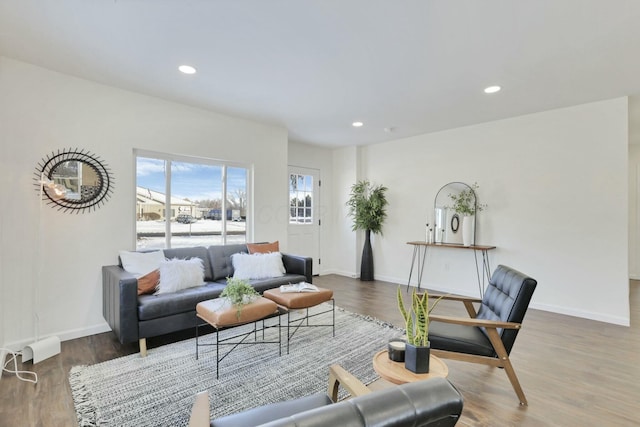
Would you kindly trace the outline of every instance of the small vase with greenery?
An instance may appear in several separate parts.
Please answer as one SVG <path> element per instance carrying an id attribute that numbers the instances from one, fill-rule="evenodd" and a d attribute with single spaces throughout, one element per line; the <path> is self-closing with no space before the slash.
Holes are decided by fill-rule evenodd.
<path id="1" fill-rule="evenodd" d="M 475 219 L 474 217 L 476 213 L 483 210 L 487 206 L 484 204 L 478 204 L 477 199 L 476 190 L 480 187 L 475 183 L 471 186 L 466 185 L 465 189 L 456 194 L 451 193 L 447 196 L 452 200 L 453 204 L 451 207 L 457 214 L 462 216 L 462 237 L 464 246 L 470 246 L 475 243 Z"/>
<path id="2" fill-rule="evenodd" d="M 456 194 L 453 193 L 447 194 L 453 203 L 451 207 L 457 214 L 464 216 L 472 216 L 486 208 L 486 205 L 477 203 L 476 191 L 479 187 L 477 183 L 472 184 L 474 185 L 469 186 L 465 184 L 467 188 Z"/>
<path id="3" fill-rule="evenodd" d="M 440 296 L 429 308 L 429 293 L 425 290 L 423 294 L 418 294 L 414 287 L 411 297 L 411 305 L 408 309 L 405 307 L 400 286 L 397 291 L 397 300 L 399 309 L 404 319 L 406 332 L 405 367 L 409 370 L 416 373 L 428 373 L 429 369 L 430 348 L 429 341 L 429 316 L 431 312 L 442 298 Z"/>
<path id="4" fill-rule="evenodd" d="M 243 306 L 250 303 L 260 296 L 256 290 L 252 287 L 249 284 L 246 280 L 235 278 L 227 277 L 226 281 L 227 283 L 220 295 L 221 298 L 227 298 L 236 309 L 237 318 L 240 319 Z"/>
<path id="5" fill-rule="evenodd" d="M 360 279 L 364 281 L 369 281 L 374 280 L 373 273 L 373 257 L 370 240 L 371 233 L 378 234 L 382 234 L 382 225 L 387 216 L 386 208 L 388 204 L 385 193 L 389 189 L 382 185 L 374 186 L 367 180 L 361 180 L 352 186 L 349 199 L 346 204 L 348 207 L 348 214 L 353 220 L 352 231 L 365 230 L 365 240 L 362 257 Z"/>

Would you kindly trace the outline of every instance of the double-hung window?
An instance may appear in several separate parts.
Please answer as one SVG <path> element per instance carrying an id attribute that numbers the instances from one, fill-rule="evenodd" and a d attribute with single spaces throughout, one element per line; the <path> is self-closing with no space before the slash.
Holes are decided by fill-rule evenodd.
<path id="1" fill-rule="evenodd" d="M 251 168 L 245 165 L 209 159 L 185 157 L 140 151 L 136 151 L 136 245 L 138 249 L 149 249 L 243 243 L 247 242 L 247 219 Z"/>

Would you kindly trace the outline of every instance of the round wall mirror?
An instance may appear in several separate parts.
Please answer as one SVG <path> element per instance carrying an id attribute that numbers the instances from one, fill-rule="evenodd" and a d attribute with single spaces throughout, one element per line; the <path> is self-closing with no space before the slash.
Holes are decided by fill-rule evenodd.
<path id="1" fill-rule="evenodd" d="M 472 204 L 476 206 L 477 202 L 473 188 L 467 184 L 462 182 L 451 182 L 441 187 L 437 193 L 434 200 L 434 216 L 435 220 L 434 239 L 435 243 L 459 244 L 463 244 L 462 229 L 461 225 L 462 219 L 458 213 L 452 208 L 453 204 L 451 195 L 458 195 L 464 191 L 470 192 L 473 197 Z M 475 227 L 474 227 L 472 240 L 472 244 L 475 244 Z"/>
<path id="2" fill-rule="evenodd" d="M 108 200 L 113 190 L 113 177 L 103 161 L 98 156 L 83 150 L 65 150 L 53 152 L 41 161 L 36 170 L 35 177 L 37 188 L 42 200 L 53 206 L 66 211 L 74 211 L 78 213 L 93 209 L 95 210 Z"/>

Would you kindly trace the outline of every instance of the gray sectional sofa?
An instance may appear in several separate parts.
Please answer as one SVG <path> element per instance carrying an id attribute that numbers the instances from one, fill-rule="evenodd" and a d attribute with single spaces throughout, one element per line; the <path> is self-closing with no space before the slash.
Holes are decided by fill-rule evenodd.
<path id="1" fill-rule="evenodd" d="M 146 356 L 146 338 L 157 336 L 195 327 L 196 321 L 195 307 L 198 302 L 218 297 L 226 285 L 226 278 L 233 276 L 234 270 L 231 258 L 233 254 L 241 252 L 248 253 L 247 246 L 243 244 L 202 247 L 164 249 L 165 258 L 186 259 L 196 257 L 203 260 L 205 273 L 205 286 L 183 289 L 173 293 L 156 295 L 137 295 L 137 278 L 123 269 L 121 264 L 102 267 L 103 290 L 103 316 L 122 344 L 139 341 L 141 354 Z M 260 293 L 284 284 L 295 283 L 302 281 L 312 282 L 312 258 L 292 255 L 283 253 L 282 258 L 286 272 L 284 276 L 266 279 L 250 280 L 250 284 Z"/>

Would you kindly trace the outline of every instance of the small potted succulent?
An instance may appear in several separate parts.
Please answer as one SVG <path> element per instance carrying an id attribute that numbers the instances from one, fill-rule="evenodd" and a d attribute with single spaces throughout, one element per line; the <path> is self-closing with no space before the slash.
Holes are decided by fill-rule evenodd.
<path id="1" fill-rule="evenodd" d="M 439 297 L 429 308 L 429 296 L 426 290 L 422 294 L 418 294 L 414 287 L 411 297 L 411 306 L 407 309 L 404 304 L 400 287 L 398 287 L 397 296 L 398 306 L 405 322 L 406 334 L 405 359 L 405 368 L 415 373 L 429 373 L 430 348 L 429 339 L 429 316 L 431 312 L 437 304 L 443 297 Z"/>
<path id="2" fill-rule="evenodd" d="M 220 295 L 221 298 L 227 298 L 234 307 L 236 307 L 237 313 L 237 318 L 240 319 L 243 306 L 250 303 L 260 296 L 256 290 L 252 287 L 249 284 L 246 280 L 235 278 L 227 277 L 226 281 L 227 283 Z"/>

